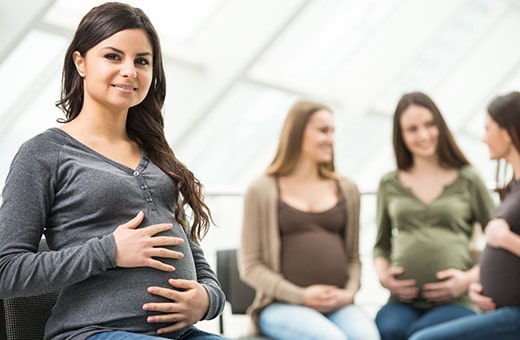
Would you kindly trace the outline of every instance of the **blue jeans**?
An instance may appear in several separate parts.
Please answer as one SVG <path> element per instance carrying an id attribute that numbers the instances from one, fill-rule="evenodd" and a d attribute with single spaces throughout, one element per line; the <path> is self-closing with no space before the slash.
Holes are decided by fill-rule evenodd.
<path id="1" fill-rule="evenodd" d="M 259 319 L 259 326 L 262 333 L 270 338 L 280 340 L 351 340 L 379 340 L 379 335 L 372 319 L 358 306 L 354 305 L 350 305 L 328 314 L 323 314 L 311 308 L 299 305 L 280 303 L 273 303 L 265 308 L 260 314 Z"/>
<path id="2" fill-rule="evenodd" d="M 470 309 L 459 305 L 444 305 L 427 310 L 423 310 L 415 308 L 409 304 L 398 302 L 389 302 L 380 309 L 376 316 L 376 324 L 382 340 L 406 340 L 413 334 L 421 329 L 455 319 L 470 315 L 475 315 L 476 313 Z"/>
<path id="3" fill-rule="evenodd" d="M 105 332 L 99 333 L 89 337 L 88 340 L 149 340 L 170 339 L 165 337 L 147 335 L 120 331 L 109 331 Z M 222 336 L 206 332 L 198 329 L 194 329 L 180 339 L 185 340 L 225 340 Z"/>
<path id="4" fill-rule="evenodd" d="M 520 338 L 520 307 L 502 307 L 495 311 L 489 312 L 482 314 L 465 317 L 428 328 L 416 333 L 411 339 L 416 340 L 431 340 L 435 339 L 444 340 L 460 339 L 483 340 L 491 339 L 510 340 L 516 340 Z"/>

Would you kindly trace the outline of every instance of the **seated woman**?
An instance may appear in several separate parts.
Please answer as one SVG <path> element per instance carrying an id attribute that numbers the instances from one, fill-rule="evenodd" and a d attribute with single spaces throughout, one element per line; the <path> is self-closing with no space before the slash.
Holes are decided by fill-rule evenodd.
<path id="1" fill-rule="evenodd" d="M 487 225 L 485 229 L 486 246 L 481 256 L 480 271 L 480 283 L 474 283 L 470 289 L 470 298 L 486 313 L 465 317 L 425 329 L 414 336 L 412 340 L 446 340 L 457 339 L 486 340 L 490 339 L 513 340 L 520 338 L 520 258 L 520 118 L 520 91 L 497 97 L 491 102 L 487 109 L 485 142 L 489 148 L 490 158 L 496 160 L 504 159 L 513 168 L 513 178 L 504 190 L 499 190 L 506 194 L 502 201 L 492 214 L 492 219 Z"/>
<path id="2" fill-rule="evenodd" d="M 265 173 L 251 184 L 245 196 L 242 240 L 239 258 L 241 275 L 244 281 L 256 289 L 256 297 L 249 311 L 255 323 L 256 331 L 272 338 L 281 340 L 328 339 L 370 340 L 379 338 L 375 325 L 362 309 L 354 304 L 354 298 L 360 283 L 360 264 L 358 246 L 360 195 L 356 185 L 350 180 L 335 172 L 333 152 L 334 142 L 334 127 L 332 111 L 324 105 L 308 101 L 298 101 L 289 111 L 283 127 L 276 156 Z"/>
<path id="3" fill-rule="evenodd" d="M 470 252 L 470 242 L 475 221 L 484 226 L 490 218 L 493 202 L 485 185 L 459 149 L 438 108 L 430 97 L 419 91 L 403 95 L 395 110 L 393 128 L 393 144 L 398 169 L 387 174 L 381 179 L 377 195 L 377 221 L 378 231 L 373 254 L 377 273 L 382 286 L 390 291 L 390 301 L 381 308 L 376 317 L 376 323 L 382 338 L 394 340 L 407 339 L 415 332 L 425 327 L 445 321 L 475 313 L 474 307 L 466 294 L 469 284 L 478 280 L 478 266 L 474 265 Z"/>
<path id="4" fill-rule="evenodd" d="M 45 339 L 106 340 L 152 339 L 215 340 L 223 337 L 198 329 L 195 325 L 199 320 L 216 318 L 224 307 L 225 297 L 199 243 L 209 228 L 211 215 L 203 199 L 201 184 L 175 156 L 165 137 L 162 110 L 166 92 L 166 83 L 159 38 L 150 20 L 142 10 L 123 3 L 110 2 L 94 7 L 83 17 L 67 50 L 64 63 L 62 97 L 58 104 L 65 114 L 62 126 L 45 130 L 22 145 L 14 158 L 4 186 L 0 216 L 0 298 L 38 294 L 59 289 L 60 293 L 45 330 Z M 51 251 L 36 253 L 43 233 Z M 186 218 L 187 209 L 193 212 L 193 222 Z"/>

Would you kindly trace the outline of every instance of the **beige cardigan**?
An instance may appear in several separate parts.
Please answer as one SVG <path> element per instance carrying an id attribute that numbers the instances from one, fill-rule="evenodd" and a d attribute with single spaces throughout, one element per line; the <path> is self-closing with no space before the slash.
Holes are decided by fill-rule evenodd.
<path id="1" fill-rule="evenodd" d="M 303 304 L 303 288 L 288 281 L 280 273 L 280 263 L 281 243 L 277 216 L 278 191 L 274 177 L 265 175 L 252 182 L 245 194 L 244 203 L 243 225 L 241 241 L 241 246 L 238 253 L 238 260 L 241 278 L 248 284 L 256 289 L 256 296 L 248 311 L 254 322 L 253 328 L 255 333 L 258 333 L 257 320 L 261 309 L 276 300 L 294 304 Z M 359 290 L 361 268 L 358 243 L 359 237 L 360 194 L 356 184 L 347 178 L 341 176 L 338 180 L 346 202 L 347 220 L 345 227 L 346 270 L 349 278 L 345 288 L 354 292 Z"/>

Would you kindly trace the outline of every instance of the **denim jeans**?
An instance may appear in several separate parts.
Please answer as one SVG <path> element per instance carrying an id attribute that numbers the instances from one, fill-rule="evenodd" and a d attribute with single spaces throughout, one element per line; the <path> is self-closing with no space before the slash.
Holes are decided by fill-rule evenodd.
<path id="1" fill-rule="evenodd" d="M 259 317 L 259 326 L 263 334 L 273 339 L 282 340 L 353 340 L 379 340 L 379 335 L 372 319 L 365 313 L 363 309 L 355 305 L 350 305 L 328 314 L 323 314 L 313 309 L 304 306 L 281 303 L 274 303 L 264 308 Z"/>
<path id="2" fill-rule="evenodd" d="M 381 336 L 381 340 L 406 340 L 413 334 L 421 329 L 455 319 L 476 314 L 473 310 L 459 305 L 445 305 L 426 310 L 421 310 L 413 307 L 409 304 L 398 302 L 389 302 L 380 309 L 376 316 L 376 324 Z"/>
<path id="3" fill-rule="evenodd" d="M 89 337 L 88 340 L 149 340 L 170 339 L 165 337 L 147 335 L 120 331 L 110 331 L 108 332 L 99 333 Z M 185 340 L 226 340 L 222 336 L 206 332 L 198 329 L 195 329 L 180 339 Z"/>
<path id="4" fill-rule="evenodd" d="M 462 318 L 427 328 L 414 334 L 411 340 L 445 340 L 460 339 L 483 340 L 491 339 L 510 340 L 516 340 L 520 338 L 520 307 L 515 306 L 503 307 L 491 312 Z"/>

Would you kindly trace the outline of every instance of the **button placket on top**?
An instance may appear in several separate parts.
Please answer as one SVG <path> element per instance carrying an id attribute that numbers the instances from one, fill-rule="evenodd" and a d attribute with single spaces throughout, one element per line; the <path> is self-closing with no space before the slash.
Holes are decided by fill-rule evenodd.
<path id="1" fill-rule="evenodd" d="M 149 187 L 146 182 L 140 170 L 145 170 L 143 169 L 145 168 L 140 166 L 138 169 L 133 172 L 133 176 L 137 181 L 140 188 L 142 190 L 143 196 L 147 204 L 152 211 L 155 211 L 156 209 Z"/>

